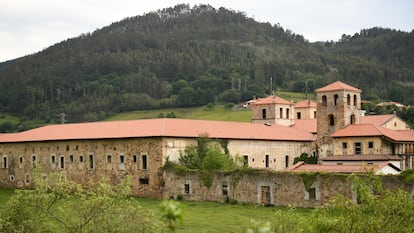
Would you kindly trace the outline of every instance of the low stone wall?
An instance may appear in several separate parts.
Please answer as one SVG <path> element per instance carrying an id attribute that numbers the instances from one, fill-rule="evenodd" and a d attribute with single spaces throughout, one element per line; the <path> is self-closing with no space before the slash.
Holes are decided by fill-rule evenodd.
<path id="1" fill-rule="evenodd" d="M 240 171 L 229 173 L 220 173 L 205 175 L 199 172 L 185 172 L 185 174 L 176 174 L 173 170 L 164 171 L 164 177 L 163 198 L 174 198 L 181 197 L 185 200 L 200 201 L 216 201 L 220 202 L 229 201 L 236 201 L 239 203 L 247 203 L 263 205 L 289 206 L 302 207 L 313 207 L 321 205 L 338 194 L 357 200 L 352 190 L 352 182 L 346 174 L 321 173 L 319 174 L 282 172 L 275 172 L 262 170 Z M 413 185 L 406 185 L 401 182 L 398 176 L 382 176 L 383 184 L 385 188 L 395 189 L 400 188 L 411 192 Z M 212 183 L 208 189 L 205 184 L 206 181 Z"/>

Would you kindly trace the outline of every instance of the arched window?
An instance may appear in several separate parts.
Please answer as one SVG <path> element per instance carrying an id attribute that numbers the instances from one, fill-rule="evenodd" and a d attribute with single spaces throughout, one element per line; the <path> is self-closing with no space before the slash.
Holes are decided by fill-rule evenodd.
<path id="1" fill-rule="evenodd" d="M 334 104 L 336 107 L 338 99 L 338 95 L 336 93 L 334 96 Z"/>
<path id="2" fill-rule="evenodd" d="M 331 114 L 328 116 L 329 120 L 329 124 L 330 126 L 334 126 L 335 124 L 334 115 Z"/>
<path id="3" fill-rule="evenodd" d="M 357 106 L 357 95 L 354 95 L 353 97 L 353 101 L 354 103 L 353 102 L 354 106 Z"/>
<path id="4" fill-rule="evenodd" d="M 355 116 L 353 113 L 350 118 L 350 122 L 351 124 L 355 124 Z"/>
<path id="5" fill-rule="evenodd" d="M 327 106 L 327 99 L 326 95 L 323 95 L 322 98 L 322 106 Z"/>
<path id="6" fill-rule="evenodd" d="M 350 105 L 351 103 L 351 98 L 349 93 L 347 96 L 347 105 Z"/>

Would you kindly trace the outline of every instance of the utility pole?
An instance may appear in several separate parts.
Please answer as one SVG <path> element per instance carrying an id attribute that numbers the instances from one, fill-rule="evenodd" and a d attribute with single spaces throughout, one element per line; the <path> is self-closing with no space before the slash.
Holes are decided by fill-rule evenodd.
<path id="1" fill-rule="evenodd" d="M 269 86 L 270 95 L 274 94 L 273 93 L 272 86 L 272 77 L 270 77 L 270 88 Z"/>
<path id="2" fill-rule="evenodd" d="M 65 124 L 67 121 L 67 117 L 70 116 L 64 113 L 57 114 L 58 118 L 59 117 L 58 121 L 60 121 L 60 124 Z"/>

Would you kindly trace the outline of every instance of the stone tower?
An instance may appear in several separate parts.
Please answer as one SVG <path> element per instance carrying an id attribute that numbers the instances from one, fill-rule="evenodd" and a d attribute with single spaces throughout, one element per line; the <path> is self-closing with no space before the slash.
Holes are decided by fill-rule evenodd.
<path id="1" fill-rule="evenodd" d="M 294 124 L 294 104 L 291 102 L 279 97 L 275 95 L 272 95 L 265 98 L 260 98 L 255 101 L 251 106 L 252 114 L 252 123 L 271 124 L 276 124 L 281 125 L 290 126 Z"/>
<path id="2" fill-rule="evenodd" d="M 317 96 L 317 141 L 319 149 L 319 157 L 325 157 L 333 154 L 332 145 L 332 139 L 331 134 L 338 130 L 343 128 L 351 124 L 355 124 L 360 123 L 361 90 L 341 82 L 338 81 L 316 90 Z"/>

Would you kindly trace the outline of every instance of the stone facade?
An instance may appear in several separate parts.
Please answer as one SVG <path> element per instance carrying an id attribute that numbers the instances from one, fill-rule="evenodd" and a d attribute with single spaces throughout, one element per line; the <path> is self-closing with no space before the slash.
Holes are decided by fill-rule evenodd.
<path id="1" fill-rule="evenodd" d="M 276 124 L 281 125 L 290 126 L 294 124 L 294 104 L 287 101 L 276 96 L 270 96 L 264 99 L 268 102 L 262 103 L 255 103 L 251 104 L 252 116 L 252 123 L 271 124 Z M 272 97 L 275 101 L 270 101 Z"/>
<path id="2" fill-rule="evenodd" d="M 356 196 L 352 189 L 352 183 L 347 174 L 315 174 L 316 178 L 307 191 L 305 187 L 303 175 L 298 173 L 280 172 L 257 171 L 226 173 L 218 173 L 211 176 L 212 184 L 210 188 L 206 188 L 198 172 L 188 172 L 185 174 L 178 175 L 173 171 L 165 171 L 164 175 L 165 179 L 164 194 L 164 198 L 176 198 L 181 195 L 184 200 L 201 201 L 214 201 L 223 202 L 227 200 L 235 200 L 239 203 L 250 203 L 261 205 L 292 206 L 299 207 L 315 207 L 327 202 L 338 194 L 354 199 L 356 202 Z M 412 193 L 412 185 L 407 185 L 401 182 L 397 176 L 381 176 L 385 188 L 394 189 L 400 188 Z"/>
<path id="3" fill-rule="evenodd" d="M 361 101 L 360 92 L 345 90 L 336 90 L 332 91 L 317 91 L 317 119 L 318 137 L 317 141 L 319 149 L 319 155 L 322 157 L 330 156 L 334 154 L 332 145 L 333 143 L 331 135 L 336 131 L 345 127 L 350 124 L 356 124 L 360 123 L 360 111 Z"/>
<path id="4" fill-rule="evenodd" d="M 133 177 L 132 186 L 133 195 L 142 196 L 161 197 L 160 189 L 162 180 L 162 167 L 163 163 L 161 138 L 149 138 L 147 139 L 114 139 L 59 141 L 14 143 L 3 143 L 0 147 L 0 153 L 2 156 L 2 166 L 0 169 L 0 185 L 3 187 L 15 187 L 22 188 L 32 186 L 31 174 L 34 166 L 39 165 L 45 174 L 53 172 L 65 171 L 69 179 L 81 183 L 85 183 L 90 180 L 97 181 L 105 177 L 113 184 L 117 184 L 124 176 L 130 175 Z"/>
<path id="5" fill-rule="evenodd" d="M 380 137 L 373 136 L 371 137 L 350 137 L 334 138 L 333 141 L 334 155 L 356 155 L 358 154 L 363 155 L 377 155 L 392 154 L 392 145 L 389 141 L 384 140 Z"/>

